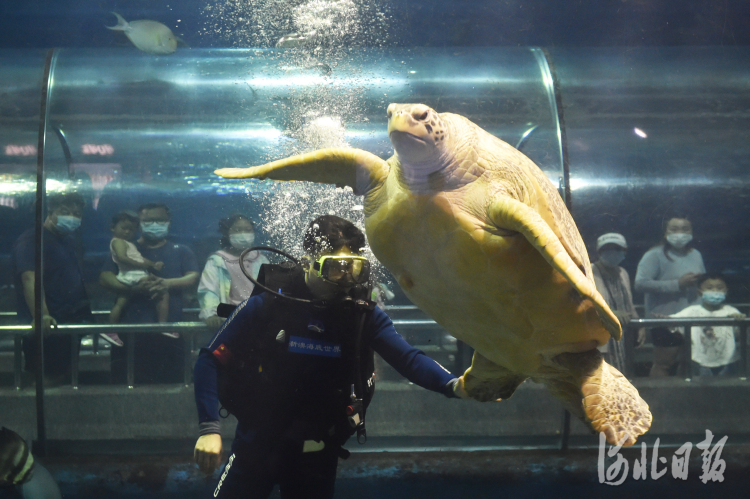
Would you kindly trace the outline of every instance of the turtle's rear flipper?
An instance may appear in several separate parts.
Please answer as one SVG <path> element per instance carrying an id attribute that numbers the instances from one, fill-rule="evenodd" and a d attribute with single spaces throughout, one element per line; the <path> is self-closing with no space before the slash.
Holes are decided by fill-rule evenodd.
<path id="1" fill-rule="evenodd" d="M 543 365 L 538 381 L 543 382 L 571 413 L 577 416 L 595 431 L 604 433 L 609 443 L 613 445 L 632 446 L 638 437 L 648 431 L 651 425 L 652 417 L 647 404 L 640 396 L 636 388 L 616 369 L 605 362 L 600 352 L 595 349 L 586 352 L 560 354 Z"/>
<path id="2" fill-rule="evenodd" d="M 527 377 L 515 373 L 490 361 L 475 351 L 473 356 L 472 365 L 465 373 L 463 377 L 463 387 L 471 398 L 483 402 L 509 398 L 517 388 Z"/>

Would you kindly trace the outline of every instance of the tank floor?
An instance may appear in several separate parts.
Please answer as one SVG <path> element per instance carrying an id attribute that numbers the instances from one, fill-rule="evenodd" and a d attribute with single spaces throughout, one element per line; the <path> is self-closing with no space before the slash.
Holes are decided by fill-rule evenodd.
<path id="1" fill-rule="evenodd" d="M 657 465 L 657 472 L 667 471 L 657 480 L 652 475 L 653 444 L 647 444 L 647 477 L 638 481 L 633 478 L 634 462 L 642 456 L 640 446 L 620 451 L 620 455 L 628 464 L 628 475 L 622 484 L 614 486 L 601 483 L 597 469 L 599 450 L 595 448 L 571 449 L 565 452 L 557 450 L 425 451 L 421 452 L 407 451 L 354 452 L 348 461 L 340 461 L 336 497 L 364 499 L 375 498 L 401 499 L 434 498 L 595 498 L 672 497 L 691 498 L 745 497 L 750 486 L 750 445 L 727 445 L 719 457 L 726 462 L 722 482 L 701 482 L 703 460 L 700 450 L 694 445 L 690 454 L 687 480 L 672 477 L 673 462 L 676 446 L 660 446 L 658 455 L 666 460 Z M 137 456 L 93 455 L 50 457 L 42 460 L 58 482 L 65 498 L 173 498 L 186 499 L 211 497 L 220 472 L 211 477 L 203 476 L 189 460 L 190 454 Z M 622 475 L 611 468 L 617 456 L 605 457 L 603 471 L 612 470 L 611 481 L 618 481 Z M 271 497 L 279 497 L 277 489 Z"/>

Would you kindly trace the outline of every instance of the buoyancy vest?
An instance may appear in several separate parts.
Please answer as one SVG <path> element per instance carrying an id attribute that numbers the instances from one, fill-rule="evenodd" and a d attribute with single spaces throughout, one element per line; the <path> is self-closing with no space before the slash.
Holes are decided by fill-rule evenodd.
<path id="1" fill-rule="evenodd" d="M 322 307 L 285 300 L 267 294 L 250 328 L 231 345 L 221 345 L 213 352 L 219 368 L 219 399 L 223 407 L 245 425 L 266 431 L 282 431 L 294 422 L 304 421 L 310 433 L 304 438 L 327 441 L 341 446 L 355 431 L 348 421 L 346 410 L 351 401 L 352 385 L 361 386 L 364 392 L 357 394 L 366 409 L 374 392 L 374 355 L 368 341 L 361 341 L 359 383 L 355 379 L 355 352 L 357 324 L 365 313 L 365 323 L 369 318 L 369 312 L 357 310 L 353 305 L 342 303 Z M 267 287 L 295 296 L 306 290 L 303 271 L 265 264 L 262 276 Z"/>

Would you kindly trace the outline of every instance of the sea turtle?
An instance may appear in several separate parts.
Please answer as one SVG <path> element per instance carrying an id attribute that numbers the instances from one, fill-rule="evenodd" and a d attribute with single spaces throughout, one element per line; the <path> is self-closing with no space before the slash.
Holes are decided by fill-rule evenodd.
<path id="1" fill-rule="evenodd" d="M 507 399 L 526 378 L 543 383 L 569 410 L 596 431 L 603 432 L 611 444 L 631 445 L 650 427 L 652 416 L 635 388 L 621 373 L 605 362 L 596 347 L 621 336 L 621 325 L 595 288 L 591 266 L 581 237 L 557 190 L 538 167 L 525 155 L 458 114 L 439 113 L 424 104 L 390 104 L 387 111 L 389 136 L 396 152 L 387 162 L 366 151 L 355 149 L 324 149 L 254 167 L 220 169 L 215 172 L 223 177 L 310 181 L 352 187 L 355 193 L 364 195 L 365 226 L 373 253 L 394 275 L 410 300 L 450 333 L 475 348 L 473 363 L 460 380 L 469 396 L 480 401 Z"/>

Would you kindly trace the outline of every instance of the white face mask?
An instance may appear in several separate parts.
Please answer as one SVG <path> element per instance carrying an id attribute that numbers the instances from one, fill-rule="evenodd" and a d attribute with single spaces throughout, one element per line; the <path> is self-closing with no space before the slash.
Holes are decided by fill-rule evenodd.
<path id="1" fill-rule="evenodd" d="M 666 236 L 666 238 L 670 245 L 677 249 L 681 249 L 685 247 L 693 238 L 692 234 L 684 233 L 673 233 Z"/>
<path id="2" fill-rule="evenodd" d="M 710 305 L 717 306 L 724 302 L 726 295 L 724 292 L 716 291 L 704 291 L 702 294 L 702 299 L 703 303 Z"/>
<path id="3" fill-rule="evenodd" d="M 65 215 L 58 215 L 57 218 L 56 228 L 63 234 L 69 234 L 76 230 L 80 227 L 81 223 L 81 218 L 73 216 Z"/>
<path id="4" fill-rule="evenodd" d="M 141 222 L 141 229 L 142 233 L 147 239 L 158 240 L 165 238 L 167 236 L 169 228 L 169 222 L 159 222 L 153 221 L 151 222 Z"/>
<path id="5" fill-rule="evenodd" d="M 612 268 L 616 267 L 624 260 L 625 256 L 625 250 L 613 249 L 605 250 L 600 253 L 600 257 L 603 263 L 607 266 Z"/>
<path id="6" fill-rule="evenodd" d="M 243 250 L 252 247 L 255 237 L 254 233 L 237 233 L 229 235 L 229 239 L 231 244 L 234 248 Z"/>

